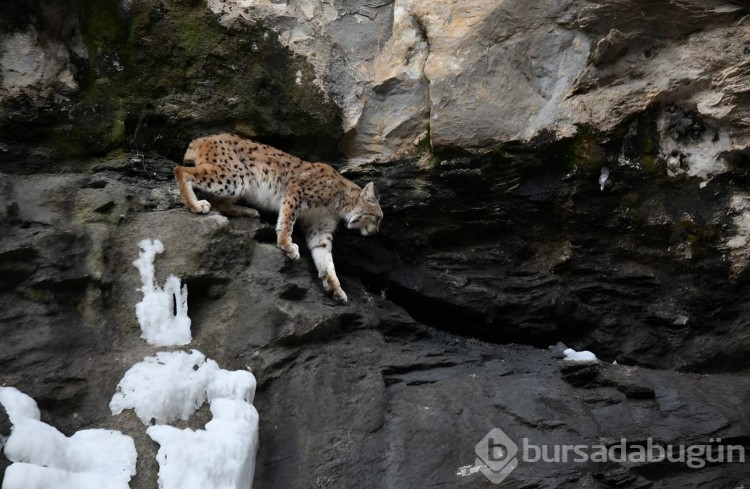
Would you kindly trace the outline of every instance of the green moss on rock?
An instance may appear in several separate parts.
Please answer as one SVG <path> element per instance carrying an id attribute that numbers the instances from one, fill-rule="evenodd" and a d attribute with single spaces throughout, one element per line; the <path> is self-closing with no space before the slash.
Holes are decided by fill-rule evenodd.
<path id="1" fill-rule="evenodd" d="M 602 145 L 604 137 L 589 126 L 585 125 L 579 125 L 578 131 L 571 144 L 570 159 L 570 164 L 571 168 L 577 169 L 585 173 L 595 173 L 599 172 L 606 162 L 606 153 Z"/>
<path id="2" fill-rule="evenodd" d="M 338 141 L 343 134 L 340 111 L 313 82 L 316 76 L 309 63 L 280 44 L 275 33 L 263 25 L 239 21 L 230 27 L 222 26 L 202 1 L 170 0 L 133 0 L 129 8 L 109 0 L 80 0 L 76 5 L 81 34 L 88 51 L 88 59 L 78 60 L 78 81 L 81 89 L 70 101 L 45 111 L 44 119 L 34 118 L 27 123 L 33 125 L 35 142 L 55 144 L 64 156 L 102 155 L 115 149 L 126 147 L 143 151 L 155 150 L 174 159 L 180 158 L 189 140 L 199 135 L 220 131 L 232 131 L 276 145 L 304 157 L 326 160 L 338 156 Z M 21 128 L 12 133 L 21 136 L 28 132 Z M 0 120 L 0 125 L 13 126 L 12 121 Z"/>
<path id="3" fill-rule="evenodd" d="M 694 257 L 699 256 L 703 256 L 715 252 L 715 245 L 719 237 L 719 233 L 714 225 L 703 225 L 697 224 L 690 220 L 686 219 L 679 222 L 673 226 L 670 238 L 670 244 L 674 244 L 685 243 L 689 245 Z"/>
<path id="4" fill-rule="evenodd" d="M 127 24 L 118 8 L 118 2 L 110 0 L 81 0 L 79 4 L 79 20 L 82 36 L 90 55 L 95 58 L 106 53 L 110 54 L 122 47 L 127 35 Z"/>
<path id="5" fill-rule="evenodd" d="M 173 158 L 179 158 L 189 140 L 198 135 L 216 131 L 229 130 L 260 139 L 310 157 L 327 158 L 337 153 L 338 140 L 342 135 L 339 109 L 311 82 L 315 77 L 312 67 L 280 44 L 275 33 L 260 24 L 237 23 L 230 27 L 223 27 L 205 5 L 172 1 L 161 3 L 143 2 L 131 20 L 127 59 L 131 70 L 141 75 L 130 79 L 132 96 L 127 100 L 129 117 L 126 128 L 129 144 L 139 149 L 155 148 Z"/>

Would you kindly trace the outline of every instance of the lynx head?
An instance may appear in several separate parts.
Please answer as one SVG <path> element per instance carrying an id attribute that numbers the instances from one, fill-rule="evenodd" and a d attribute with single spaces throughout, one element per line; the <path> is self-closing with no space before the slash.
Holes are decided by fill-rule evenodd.
<path id="1" fill-rule="evenodd" d="M 378 232 L 380 223 L 383 217 L 383 213 L 379 204 L 379 196 L 374 189 L 374 185 L 371 181 L 361 190 L 356 203 L 350 214 L 347 224 L 347 229 L 358 229 L 364 237 Z"/>

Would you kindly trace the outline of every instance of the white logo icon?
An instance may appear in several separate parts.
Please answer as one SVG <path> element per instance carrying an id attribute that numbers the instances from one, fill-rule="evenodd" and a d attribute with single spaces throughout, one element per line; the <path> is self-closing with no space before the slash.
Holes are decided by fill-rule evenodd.
<path id="1" fill-rule="evenodd" d="M 503 431 L 498 428 L 494 428 L 476 445 L 475 452 L 478 457 L 475 462 L 475 466 L 494 484 L 498 484 L 504 480 L 518 465 L 518 461 L 516 457 L 518 453 L 518 447 Z"/>

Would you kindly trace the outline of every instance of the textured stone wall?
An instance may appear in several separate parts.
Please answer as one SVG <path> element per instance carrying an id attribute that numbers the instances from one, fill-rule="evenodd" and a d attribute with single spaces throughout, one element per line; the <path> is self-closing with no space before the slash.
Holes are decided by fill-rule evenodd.
<path id="1" fill-rule="evenodd" d="M 719 173 L 729 155 L 748 148 L 748 52 L 747 5 L 742 2 L 695 0 L 656 5 L 646 1 L 502 1 L 357 0 L 348 2 L 244 0 L 189 2 L 141 0 L 119 4 L 94 1 L 47 3 L 11 1 L 9 5 L 18 20 L 4 25 L 0 35 L 2 83 L 0 125 L 23 140 L 26 121 L 52 128 L 41 136 L 63 146 L 67 153 L 108 150 L 126 144 L 176 154 L 178 148 L 166 139 L 184 141 L 200 131 L 230 129 L 330 158 L 340 149 L 348 159 L 385 161 L 427 149 L 483 151 L 508 142 L 573 137 L 582 125 L 606 133 L 646 109 L 672 106 L 693 113 L 708 134 L 700 144 L 682 144 L 666 131 L 657 142 L 664 160 L 675 150 L 705 173 Z"/>
<path id="2" fill-rule="evenodd" d="M 138 300 L 137 242 L 156 237 L 167 246 L 156 273 L 179 275 L 187 285 L 194 346 L 228 370 L 250 369 L 257 378 L 261 437 L 254 488 L 362 487 L 495 487 L 476 468 L 474 447 L 493 427 L 536 444 L 613 444 L 626 436 L 636 447 L 650 437 L 662 444 L 689 445 L 719 438 L 750 451 L 750 425 L 747 415 L 750 363 L 750 210 L 748 2 L 605 0 L 548 1 L 380 0 L 180 0 L 3 0 L 0 16 L 0 385 L 15 386 L 37 400 L 44 420 L 67 434 L 96 425 L 134 435 L 139 457 L 132 489 L 156 487 L 156 447 L 132 412 L 114 418 L 106 407 L 126 369 L 156 351 L 141 341 L 133 307 Z M 236 131 L 306 158 L 327 160 L 360 185 L 374 180 L 385 215 L 380 235 L 365 238 L 340 230 L 333 257 L 350 302 L 341 306 L 324 293 L 307 251 L 293 264 L 276 248 L 273 213 L 255 219 L 192 215 L 181 203 L 172 173 L 191 137 L 220 130 Z M 750 484 L 748 464 L 717 463 L 695 470 L 682 463 L 521 464 L 508 480 L 510 487 L 737 488 Z M 562 361 L 561 343 L 598 354 L 596 365 L 572 366 Z M 200 429 L 211 416 L 204 407 L 184 425 Z M 12 428 L 0 407 L 0 445 Z M 0 454 L 0 478 L 9 461 Z"/>
<path id="3" fill-rule="evenodd" d="M 588 125 L 599 131 L 609 131 L 628 118 L 655 105 L 673 103 L 686 110 L 693 110 L 720 136 L 720 144 L 705 148 L 698 158 L 710 165 L 723 153 L 748 147 L 747 108 L 747 55 L 750 38 L 746 24 L 747 5 L 703 0 L 657 4 L 646 1 L 482 1 L 435 1 L 419 0 L 328 2 L 313 1 L 278 3 L 262 0 L 209 0 L 208 5 L 228 26 L 240 19 L 261 20 L 274 29 L 287 47 L 306 58 L 315 67 L 316 83 L 341 107 L 347 136 L 343 148 L 349 157 L 388 159 L 414 150 L 426 137 L 435 148 L 481 149 L 510 141 L 529 141 L 541 136 L 559 138 L 575 135 L 578 125 Z"/>

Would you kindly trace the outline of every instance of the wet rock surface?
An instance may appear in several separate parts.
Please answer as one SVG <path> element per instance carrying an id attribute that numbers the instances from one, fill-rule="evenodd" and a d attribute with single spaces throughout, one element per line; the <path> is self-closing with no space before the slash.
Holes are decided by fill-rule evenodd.
<path id="1" fill-rule="evenodd" d="M 121 376 L 134 363 L 158 351 L 142 342 L 134 312 L 139 281 L 133 264 L 140 238 L 159 238 L 167 249 L 155 262 L 159 282 L 172 272 L 188 284 L 194 347 L 227 369 L 250 369 L 257 378 L 261 436 L 254 487 L 495 487 L 477 468 L 475 446 L 492 428 L 502 428 L 515 443 L 615 445 L 625 436 L 633 453 L 650 441 L 662 445 L 727 444 L 749 448 L 750 293 L 750 162 L 748 158 L 748 1 L 691 0 L 660 5 L 645 1 L 469 2 L 415 0 L 322 2 L 133 0 L 8 1 L 0 18 L 0 384 L 17 387 L 37 400 L 44 420 L 68 435 L 87 427 L 114 428 L 134 437 L 140 458 L 131 488 L 156 488 L 156 446 L 132 412 L 112 417 L 107 405 Z M 252 137 L 308 159 L 331 161 L 357 183 L 376 182 L 386 216 L 380 234 L 370 239 L 339 231 L 333 255 L 350 302 L 342 307 L 323 292 L 308 254 L 290 263 L 275 246 L 274 215 L 241 219 L 192 215 L 180 203 L 172 173 L 191 137 L 222 130 Z M 503 487 L 741 488 L 750 484 L 748 464 L 715 462 L 699 468 L 671 462 L 520 462 Z M 599 364 L 582 366 L 563 363 L 560 344 L 598 354 Z M 185 426 L 202 427 L 209 415 L 204 407 Z M 11 428 L 0 407 L 0 445 Z M 0 472 L 9 464 L 0 454 Z"/>
<path id="2" fill-rule="evenodd" d="M 363 279 L 372 292 L 380 291 L 420 321 L 453 332 L 463 332 L 494 343 L 519 342 L 543 347 L 561 340 L 579 349 L 590 349 L 608 361 L 690 371 L 746 371 L 746 314 L 743 291 L 748 287 L 747 272 L 734 273 L 732 252 L 725 244 L 736 231 L 733 212 L 725 212 L 738 183 L 742 188 L 748 176 L 746 168 L 715 178 L 702 188 L 698 179 L 665 180 L 661 175 L 626 168 L 612 169 L 604 192 L 600 190 L 595 173 L 569 173 L 565 167 L 519 160 L 498 164 L 501 158 L 493 155 L 479 160 L 456 159 L 440 161 L 432 169 L 420 169 L 415 161 L 386 169 L 376 180 L 384 190 L 383 206 L 389 221 L 380 240 L 356 240 L 353 254 L 342 258 L 341 263 Z"/>
<path id="3" fill-rule="evenodd" d="M 156 488 L 155 446 L 133 413 L 112 417 L 107 406 L 121 375 L 135 362 L 158 351 L 142 342 L 134 313 L 139 279 L 133 264 L 140 238 L 160 238 L 167 251 L 156 260 L 157 281 L 174 272 L 188 285 L 194 347 L 228 369 L 250 369 L 259 380 L 255 404 L 261 416 L 261 438 L 254 487 L 496 487 L 475 468 L 474 446 L 494 427 L 501 428 L 515 443 L 616 445 L 624 436 L 633 449 L 648 442 L 679 445 L 708 444 L 710 439 L 750 449 L 750 427 L 745 413 L 750 389 L 746 350 L 747 272 L 733 273 L 731 250 L 722 245 L 738 231 L 726 202 L 748 182 L 743 164 L 703 186 L 687 175 L 676 179 L 638 169 L 613 168 L 605 191 L 599 189 L 598 174 L 547 163 L 566 148 L 551 148 L 548 161 L 517 151 L 477 158 L 459 157 L 350 169 L 348 175 L 360 183 L 375 180 L 386 217 L 379 236 L 363 238 L 342 230 L 337 234 L 334 255 L 350 304 L 340 305 L 322 291 L 309 257 L 290 263 L 273 243 L 273 215 L 255 219 L 192 215 L 181 204 L 170 175 L 173 161 L 143 155 L 97 161 L 66 174 L 4 174 L 0 264 L 2 268 L 0 384 L 16 386 L 39 401 L 43 419 L 68 435 L 85 427 L 116 428 L 134 437 L 139 451 L 138 472 L 130 487 Z M 507 487 L 740 487 L 750 476 L 746 463 L 712 463 L 698 470 L 680 462 L 568 463 L 520 463 L 506 481 Z M 601 362 L 592 366 L 570 366 L 562 361 L 556 342 L 596 352 Z M 199 428 L 205 420 L 199 412 L 187 425 Z"/>

